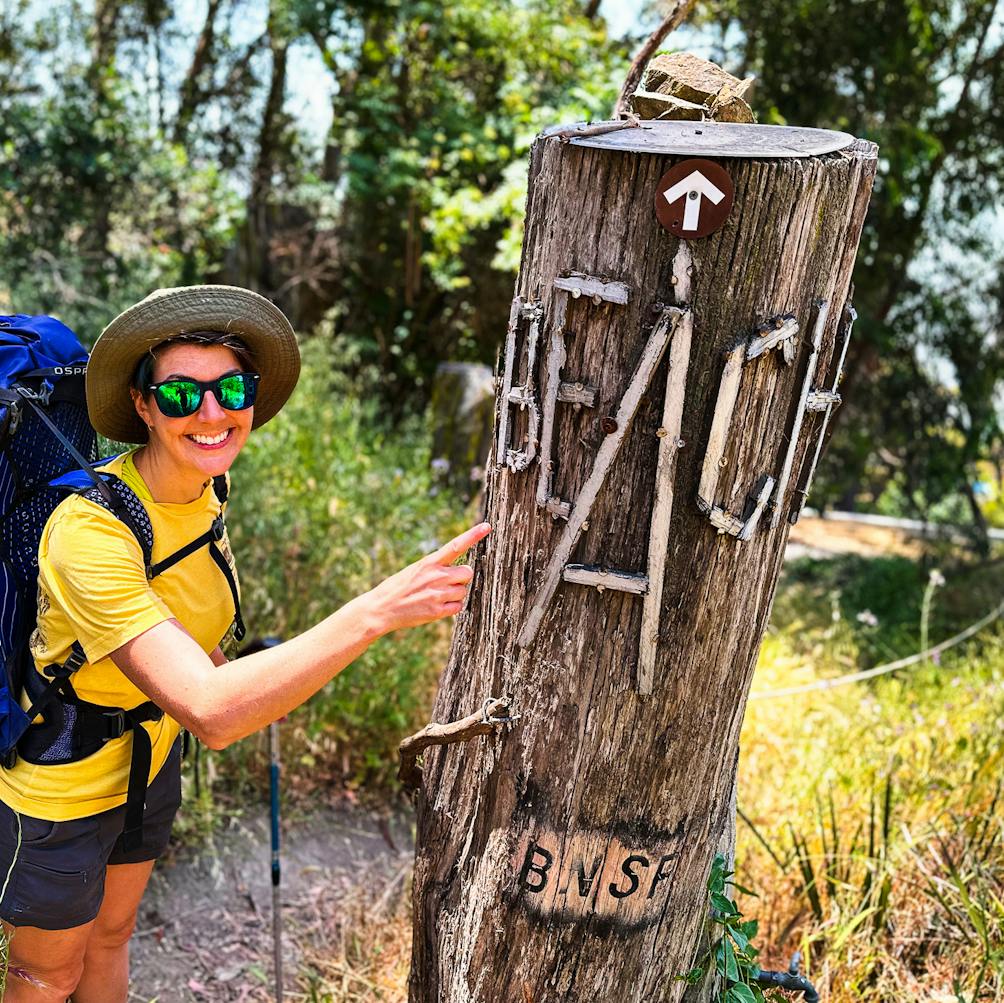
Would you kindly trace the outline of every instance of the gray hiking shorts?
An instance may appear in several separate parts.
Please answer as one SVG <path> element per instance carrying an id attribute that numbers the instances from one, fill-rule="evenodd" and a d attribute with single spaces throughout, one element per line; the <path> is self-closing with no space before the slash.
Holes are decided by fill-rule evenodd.
<path id="1" fill-rule="evenodd" d="M 47 930 L 65 930 L 85 924 L 97 917 L 103 898 L 106 866 L 147 861 L 160 857 L 168 846 L 172 824 L 181 800 L 179 739 L 147 791 L 141 846 L 126 853 L 120 845 L 125 822 L 125 805 L 82 819 L 54 822 L 20 815 L 21 842 L 18 849 L 18 815 L 0 802 L 0 888 L 13 858 L 15 862 L 0 904 L 0 917 L 15 927 L 34 927 Z"/>

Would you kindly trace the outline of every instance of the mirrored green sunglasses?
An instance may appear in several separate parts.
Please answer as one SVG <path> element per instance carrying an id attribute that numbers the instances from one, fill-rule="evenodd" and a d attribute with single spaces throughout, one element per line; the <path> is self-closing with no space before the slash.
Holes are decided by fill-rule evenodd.
<path id="1" fill-rule="evenodd" d="M 189 416 L 197 412 L 201 406 L 206 391 L 212 391 L 221 408 L 228 410 L 243 410 L 252 406 L 255 402 L 260 373 L 242 372 L 222 376 L 213 381 L 203 382 L 184 377 L 170 379 L 147 387 L 148 392 L 153 393 L 159 409 L 165 416 L 177 418 Z"/>

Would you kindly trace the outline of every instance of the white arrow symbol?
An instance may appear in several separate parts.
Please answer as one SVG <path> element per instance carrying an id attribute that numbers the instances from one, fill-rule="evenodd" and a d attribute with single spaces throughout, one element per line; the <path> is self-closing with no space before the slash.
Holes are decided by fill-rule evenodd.
<path id="1" fill-rule="evenodd" d="M 696 170 L 662 194 L 670 205 L 686 195 L 687 197 L 682 230 L 692 231 L 698 228 L 702 194 L 716 205 L 725 197 L 725 193 L 718 188 L 699 171 Z"/>

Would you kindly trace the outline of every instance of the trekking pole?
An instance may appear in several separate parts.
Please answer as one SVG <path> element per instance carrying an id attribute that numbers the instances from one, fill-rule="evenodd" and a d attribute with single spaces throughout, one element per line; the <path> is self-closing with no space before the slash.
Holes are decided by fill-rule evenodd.
<path id="1" fill-rule="evenodd" d="M 273 952 L 276 1002 L 283 1003 L 282 942 L 280 842 L 280 759 L 279 720 L 269 724 L 269 759 L 271 871 Z M 281 643 L 281 639 L 276 637 L 266 637 L 253 640 L 241 652 L 242 656 L 269 648 Z"/>
<path id="2" fill-rule="evenodd" d="M 273 938 L 274 965 L 277 1003 L 282 1003 L 283 995 L 282 960 L 282 934 L 280 888 L 281 877 L 280 856 L 280 802 L 279 798 L 280 768 L 279 721 L 271 723 L 269 727 L 270 771 L 271 858 Z"/>

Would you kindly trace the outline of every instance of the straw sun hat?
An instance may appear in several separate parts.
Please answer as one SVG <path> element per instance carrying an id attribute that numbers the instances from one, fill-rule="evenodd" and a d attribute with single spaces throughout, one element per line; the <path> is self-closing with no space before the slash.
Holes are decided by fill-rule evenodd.
<path id="1" fill-rule="evenodd" d="M 103 331 L 91 351 L 86 377 L 86 398 L 91 422 L 98 431 L 112 440 L 124 442 L 146 442 L 148 430 L 135 411 L 129 392 L 131 379 L 141 358 L 154 346 L 184 333 L 214 331 L 236 335 L 248 345 L 261 376 L 252 428 L 256 428 L 270 420 L 282 408 L 296 384 L 300 369 L 300 356 L 294 332 L 283 312 L 262 296 L 245 288 L 220 285 L 204 285 L 157 290 L 116 317 Z"/>

